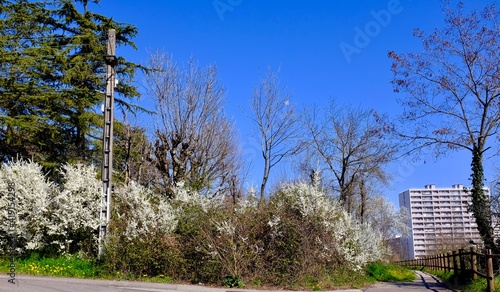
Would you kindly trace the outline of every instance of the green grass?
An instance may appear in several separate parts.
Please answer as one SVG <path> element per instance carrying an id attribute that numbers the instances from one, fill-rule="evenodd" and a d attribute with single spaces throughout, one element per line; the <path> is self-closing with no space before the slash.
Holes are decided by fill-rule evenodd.
<path id="1" fill-rule="evenodd" d="M 15 264 L 16 273 L 32 275 L 57 276 L 64 277 L 87 278 L 95 278 L 100 272 L 99 266 L 95 264 L 95 261 L 80 259 L 75 256 L 52 258 L 40 258 L 37 254 L 33 254 L 28 258 L 18 259 Z M 7 272 L 9 268 L 10 262 L 3 258 L 0 262 L 0 272 Z"/>
<path id="2" fill-rule="evenodd" d="M 478 279 L 473 281 L 468 284 L 463 288 L 462 292 L 480 292 L 487 291 L 487 284 L 486 279 L 482 277 Z M 495 277 L 495 289 L 494 291 L 500 292 L 500 277 Z"/>
<path id="3" fill-rule="evenodd" d="M 132 280 L 165 283 L 171 283 L 175 280 L 169 276 L 161 275 L 153 277 L 147 275 L 141 275 L 141 277 L 135 277 L 131 274 L 123 274 L 119 272 L 110 272 L 106 270 L 104 266 L 92 260 L 85 259 L 81 259 L 76 256 L 63 256 L 55 258 L 47 258 L 41 257 L 37 254 L 33 254 L 27 258 L 19 258 L 15 265 L 17 274 L 24 274 L 42 276 L 52 276 L 82 278 L 93 278 L 123 280 Z M 293 283 L 290 287 L 297 286 L 294 288 L 305 288 L 309 290 L 316 291 L 344 288 L 361 288 L 379 281 L 411 281 L 415 279 L 415 275 L 412 271 L 396 266 L 377 263 L 373 263 L 367 268 L 365 273 L 361 272 L 356 273 L 348 270 L 338 269 L 327 275 L 320 276 L 319 278 L 313 277 L 305 277 Z M 5 273 L 9 271 L 10 262 L 6 259 L 0 259 L 0 272 Z M 262 283 L 256 280 L 251 282 L 251 286 L 260 286 Z"/>
<path id="4" fill-rule="evenodd" d="M 124 274 L 120 272 L 108 272 L 105 267 L 94 260 L 81 259 L 76 256 L 62 256 L 54 258 L 49 258 L 41 257 L 35 253 L 26 258 L 19 258 L 15 263 L 16 274 L 20 274 L 40 276 L 53 276 L 60 277 L 83 278 L 94 278 L 120 280 L 131 280 L 151 282 L 162 283 L 171 283 L 175 280 L 169 276 L 161 275 L 152 277 L 147 275 L 143 275 L 139 278 L 129 274 Z M 0 272 L 7 273 L 10 268 L 10 261 L 7 259 L 0 259 Z"/>
<path id="5" fill-rule="evenodd" d="M 485 278 L 479 277 L 478 279 L 467 283 L 465 285 L 461 285 L 457 287 L 460 291 L 465 292 L 483 292 L 487 291 L 487 283 Z M 444 271 L 436 270 L 422 269 L 426 272 L 437 276 L 445 281 L 450 285 L 454 282 L 454 272 L 449 272 L 445 273 Z M 495 277 L 495 291 L 500 292 L 500 276 Z"/>
<path id="6" fill-rule="evenodd" d="M 415 276 L 414 272 L 406 268 L 399 266 L 392 265 L 375 262 L 369 265 L 367 269 L 367 274 L 375 279 L 375 280 L 385 282 L 410 282 L 415 280 Z"/>

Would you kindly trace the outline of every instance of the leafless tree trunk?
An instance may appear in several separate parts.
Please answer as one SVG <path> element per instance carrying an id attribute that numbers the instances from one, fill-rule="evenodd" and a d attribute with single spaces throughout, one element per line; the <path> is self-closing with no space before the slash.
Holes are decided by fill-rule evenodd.
<path id="1" fill-rule="evenodd" d="M 159 123 L 155 134 L 154 151 L 157 167 L 163 175 L 163 181 L 169 196 L 173 196 L 172 189 L 177 183 L 182 182 L 190 188 L 210 197 L 218 196 L 228 187 L 228 183 L 237 172 L 238 162 L 238 151 L 235 132 L 233 125 L 226 117 L 223 110 L 224 104 L 224 88 L 217 79 L 215 67 L 211 66 L 200 70 L 192 59 L 186 68 L 179 68 L 172 60 L 163 53 L 156 52 L 150 56 L 147 78 L 148 94 L 156 101 Z"/>
<path id="2" fill-rule="evenodd" d="M 252 118 L 257 126 L 260 138 L 262 155 L 264 160 L 264 168 L 263 177 L 260 190 L 260 196 L 261 200 L 264 198 L 266 185 L 272 168 L 285 158 L 296 154 L 301 151 L 301 146 L 298 142 L 300 135 L 299 117 L 295 112 L 294 106 L 290 103 L 291 94 L 286 91 L 285 87 L 281 86 L 278 76 L 278 72 L 273 72 L 269 69 L 267 75 L 261 81 L 259 85 L 254 91 L 251 103 L 253 114 Z"/>

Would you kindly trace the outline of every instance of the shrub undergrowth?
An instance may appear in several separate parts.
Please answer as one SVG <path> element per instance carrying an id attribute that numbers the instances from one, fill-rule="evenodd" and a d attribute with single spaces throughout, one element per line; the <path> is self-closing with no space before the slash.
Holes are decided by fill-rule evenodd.
<path id="1" fill-rule="evenodd" d="M 63 169 L 64 176 L 59 185 L 47 181 L 37 166 L 30 162 L 2 166 L 0 173 L 4 179 L 12 179 L 27 168 L 35 179 L 19 180 L 16 186 L 17 199 L 29 201 L 32 192 L 39 190 L 35 197 L 38 217 L 30 217 L 17 227 L 34 226 L 26 237 L 21 229 L 16 236 L 21 239 L 19 247 L 20 259 L 17 263 L 19 273 L 75 277 L 108 277 L 122 279 L 153 279 L 167 282 L 173 280 L 196 283 L 209 283 L 231 287 L 272 286 L 316 290 L 338 287 L 357 287 L 372 281 L 363 271 L 369 263 L 379 260 L 387 254 L 381 235 L 366 224 L 362 224 L 344 210 L 338 202 L 313 185 L 302 183 L 284 184 L 264 200 L 258 200 L 251 191 L 247 197 L 238 200 L 208 199 L 180 183 L 173 190 L 173 197 L 167 198 L 133 182 L 115 189 L 112 215 L 104 255 L 100 262 L 95 261 L 100 196 L 99 185 L 91 167 L 66 165 Z M 19 210 L 26 213 L 30 209 L 24 203 L 19 205 Z M 1 246 L 6 253 L 7 242 L 2 241 Z M 23 184 L 29 185 L 32 191 L 27 191 Z M 65 258 L 64 254 L 80 254 Z M 0 183 L 0 191 L 7 186 Z M 29 220 L 36 221 L 37 225 L 31 224 Z M 6 218 L 5 212 L 0 215 Z"/>

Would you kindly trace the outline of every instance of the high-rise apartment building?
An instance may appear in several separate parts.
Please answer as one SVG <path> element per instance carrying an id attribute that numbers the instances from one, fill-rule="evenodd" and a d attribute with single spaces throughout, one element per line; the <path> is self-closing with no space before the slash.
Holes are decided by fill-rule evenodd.
<path id="1" fill-rule="evenodd" d="M 468 210 L 468 206 L 471 202 L 470 193 L 465 190 L 463 185 L 454 185 L 450 188 L 438 188 L 434 185 L 427 185 L 423 188 L 417 189 L 409 189 L 399 194 L 399 205 L 408 209 L 411 215 L 408 223 L 411 230 L 410 237 L 402 239 L 402 245 L 405 258 L 411 259 L 442 252 L 453 250 L 467 246 L 471 240 L 477 243 L 481 241 L 479 232 L 474 217 Z M 489 190 L 485 188 L 486 195 L 489 197 Z"/>

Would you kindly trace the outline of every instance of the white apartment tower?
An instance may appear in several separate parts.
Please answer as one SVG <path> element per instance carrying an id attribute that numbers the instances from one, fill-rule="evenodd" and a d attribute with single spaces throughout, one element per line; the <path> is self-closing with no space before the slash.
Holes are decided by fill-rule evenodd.
<path id="1" fill-rule="evenodd" d="M 399 194 L 399 205 L 408 209 L 411 215 L 408 223 L 411 230 L 410 236 L 402 241 L 404 257 L 408 259 L 419 258 L 423 256 L 457 249 L 468 246 L 471 240 L 477 243 L 481 241 L 479 232 L 474 217 L 468 210 L 468 206 L 471 202 L 470 194 L 465 190 L 463 185 L 456 184 L 449 188 L 438 188 L 434 185 L 427 185 L 423 188 L 417 189 L 409 189 Z M 489 197 L 489 189 L 485 188 L 486 195 Z"/>

